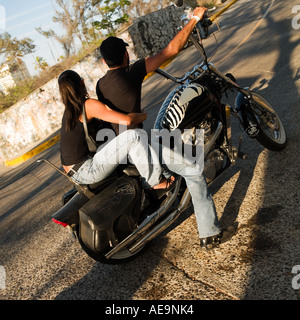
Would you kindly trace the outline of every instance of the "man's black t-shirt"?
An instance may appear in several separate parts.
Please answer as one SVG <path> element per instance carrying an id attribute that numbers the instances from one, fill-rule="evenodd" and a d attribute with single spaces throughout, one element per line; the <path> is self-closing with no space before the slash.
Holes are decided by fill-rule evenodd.
<path id="1" fill-rule="evenodd" d="M 147 74 L 145 62 L 145 59 L 142 59 L 125 68 L 120 68 L 109 70 L 97 83 L 96 88 L 96 92 L 99 100 L 108 105 L 111 109 L 119 111 L 127 114 L 132 112 L 136 113 L 141 112 L 141 93 L 143 80 Z M 117 134 L 119 133 L 119 126 L 112 124 Z"/>

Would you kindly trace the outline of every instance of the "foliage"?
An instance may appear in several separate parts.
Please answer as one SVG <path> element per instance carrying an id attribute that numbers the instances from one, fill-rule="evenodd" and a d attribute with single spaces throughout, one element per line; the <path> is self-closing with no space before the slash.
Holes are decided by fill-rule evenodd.
<path id="1" fill-rule="evenodd" d="M 4 95 L 0 93 L 0 113 L 4 111 L 19 101 L 27 96 L 34 91 L 39 89 L 42 86 L 51 80 L 56 77 L 65 70 L 70 68 L 89 54 L 90 54 L 100 45 L 100 41 L 94 43 L 89 46 L 82 48 L 80 52 L 76 55 L 72 55 L 68 57 L 60 57 L 60 62 L 54 66 L 45 68 L 40 74 L 32 78 L 25 81 L 13 88 L 8 89 L 8 94 Z"/>
<path id="2" fill-rule="evenodd" d="M 64 50 L 66 58 L 72 54 L 75 54 L 75 40 L 80 40 L 82 47 L 98 39 L 99 38 L 92 28 L 92 22 L 90 21 L 96 13 L 95 14 L 94 8 L 102 1 L 96 0 L 55 0 L 58 9 L 55 9 L 55 14 L 52 19 L 55 23 L 59 23 L 64 31 L 64 35 L 59 35 L 52 30 L 51 29 L 46 31 L 41 28 L 35 28 L 42 35 L 48 38 L 53 38 L 61 44 Z"/>
<path id="3" fill-rule="evenodd" d="M 0 94 L 1 99 L 0 108 L 0 112 L 2 112 L 17 102 L 21 99 L 24 98 L 31 93 L 34 89 L 34 82 L 32 79 L 28 79 L 30 80 L 25 81 L 21 84 L 15 87 L 8 89 L 8 95 Z"/>
<path id="4" fill-rule="evenodd" d="M 94 11 L 97 15 L 100 15 L 101 19 L 93 22 L 92 24 L 96 29 L 105 30 L 107 35 L 116 35 L 116 28 L 121 25 L 127 22 L 130 16 L 126 13 L 128 6 L 132 3 L 128 0 L 119 0 L 115 1 L 105 0 L 103 1 L 99 1 L 98 5 L 95 6 Z"/>
<path id="5" fill-rule="evenodd" d="M 136 18 L 162 8 L 169 4 L 168 0 L 92 0 L 54 0 L 58 8 L 55 11 L 53 21 L 60 24 L 64 31 L 64 35 L 58 35 L 52 30 L 45 31 L 40 28 L 36 29 L 39 33 L 48 38 L 53 38 L 61 44 L 67 56 L 75 53 L 75 40 L 80 40 L 82 47 L 100 39 L 104 36 L 115 35 L 118 29 L 122 26 L 133 22 Z"/>
<path id="6" fill-rule="evenodd" d="M 40 69 L 44 71 L 49 65 L 48 64 L 44 59 L 45 58 L 40 57 L 36 57 L 35 60 L 35 69 Z"/>
<path id="7" fill-rule="evenodd" d="M 12 38 L 12 36 L 7 32 L 0 34 L 0 55 L 2 55 L 4 61 L 5 60 L 12 60 L 15 58 L 22 57 L 30 53 L 34 52 L 35 48 L 35 46 L 33 42 L 34 41 L 29 38 L 24 38 L 20 40 L 16 38 Z"/>

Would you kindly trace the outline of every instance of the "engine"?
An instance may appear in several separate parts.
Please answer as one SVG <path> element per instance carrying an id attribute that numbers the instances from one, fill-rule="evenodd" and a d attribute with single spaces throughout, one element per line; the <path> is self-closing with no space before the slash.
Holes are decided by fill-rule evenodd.
<path id="1" fill-rule="evenodd" d="M 207 115 L 199 125 L 199 128 L 204 130 L 204 141 L 205 149 L 209 148 L 210 150 L 206 156 L 204 162 L 204 168 L 203 173 L 206 178 L 208 183 L 214 180 L 217 175 L 226 167 L 227 161 L 227 156 L 224 152 L 215 141 L 217 140 L 219 134 L 217 129 L 218 127 L 218 123 L 212 116 L 209 112 Z"/>
<path id="2" fill-rule="evenodd" d="M 182 131 L 182 138 L 183 142 L 192 141 L 192 145 L 198 140 L 192 138 L 195 133 L 195 129 L 204 129 L 204 149 L 209 149 L 204 161 L 204 171 L 203 171 L 208 183 L 215 179 L 215 178 L 225 167 L 227 163 L 227 156 L 219 146 L 217 140 L 222 131 L 218 126 L 221 124 L 212 115 L 211 107 L 213 103 L 208 91 L 203 87 L 197 83 L 182 85 L 174 89 L 165 100 L 160 110 L 154 125 L 154 128 L 159 130 L 166 129 L 172 131 L 178 128 Z"/>
<path id="3" fill-rule="evenodd" d="M 225 160 L 225 154 L 219 150 L 215 149 L 209 153 L 204 162 L 204 168 L 203 173 L 206 178 L 208 183 L 209 183 L 214 180 L 217 175 L 224 169 L 226 163 Z"/>

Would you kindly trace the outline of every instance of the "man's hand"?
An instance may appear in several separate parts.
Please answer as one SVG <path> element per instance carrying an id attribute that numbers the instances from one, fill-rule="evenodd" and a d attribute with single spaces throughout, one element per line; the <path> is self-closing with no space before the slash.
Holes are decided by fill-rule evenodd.
<path id="1" fill-rule="evenodd" d="M 195 16 L 199 17 L 200 21 L 202 19 L 204 15 L 207 10 L 207 8 L 203 7 L 199 7 L 195 8 L 193 12 L 193 16 Z"/>
<path id="2" fill-rule="evenodd" d="M 167 47 L 162 50 L 157 54 L 151 57 L 147 57 L 145 60 L 147 73 L 153 72 L 169 59 L 177 54 L 184 46 L 187 41 L 190 34 L 197 23 L 196 19 L 191 19 L 187 25 L 180 31 L 177 34 L 170 42 Z M 198 7 L 194 9 L 193 14 L 194 16 L 199 17 L 200 21 L 202 19 L 207 9 L 203 7 Z"/>

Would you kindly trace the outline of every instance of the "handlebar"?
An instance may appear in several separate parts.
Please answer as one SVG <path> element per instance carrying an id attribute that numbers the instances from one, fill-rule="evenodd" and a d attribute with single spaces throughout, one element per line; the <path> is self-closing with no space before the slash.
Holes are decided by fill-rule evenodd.
<path id="1" fill-rule="evenodd" d="M 186 7 L 185 11 L 184 9 L 185 15 L 185 19 L 184 17 L 183 21 L 189 21 L 193 15 L 193 9 L 190 7 Z M 206 24 L 208 26 L 212 25 L 213 22 L 209 19 L 208 14 L 208 9 L 204 14 L 202 20 L 201 18 L 201 22 L 202 24 Z"/>
<path id="2" fill-rule="evenodd" d="M 207 65 L 203 62 L 200 64 L 195 65 L 193 69 L 185 74 L 182 78 L 177 77 L 173 76 L 165 71 L 159 68 L 156 71 L 154 71 L 167 79 L 171 80 L 176 83 L 182 84 L 188 80 L 193 80 L 198 79 L 204 75 L 208 69 Z"/>
<path id="3" fill-rule="evenodd" d="M 209 19 L 206 15 L 206 13 L 204 17 L 201 21 L 202 23 L 202 24 L 207 26 L 207 27 L 211 26 L 213 22 L 212 23 L 211 19 Z"/>

